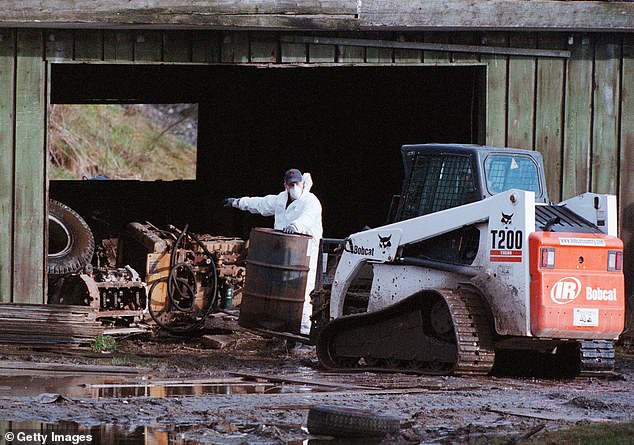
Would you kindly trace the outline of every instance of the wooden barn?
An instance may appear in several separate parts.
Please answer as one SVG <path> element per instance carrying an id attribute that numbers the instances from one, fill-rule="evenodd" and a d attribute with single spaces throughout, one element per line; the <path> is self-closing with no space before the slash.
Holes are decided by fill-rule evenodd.
<path id="1" fill-rule="evenodd" d="M 277 1 L 181 0 L 27 0 L 3 5 L 0 20 L 0 303 L 44 303 L 46 294 L 47 204 L 49 196 L 65 203 L 87 218 L 97 210 L 109 213 L 115 229 L 132 220 L 149 220 L 157 224 L 189 224 L 197 231 L 245 236 L 253 224 L 269 224 L 249 215 L 229 215 L 221 206 L 222 197 L 277 192 L 284 169 L 295 167 L 312 172 L 316 191 L 324 205 L 325 236 L 342 237 L 364 226 L 384 223 L 392 195 L 398 193 L 403 174 L 399 148 L 404 143 L 446 142 L 475 143 L 539 150 L 545 158 L 550 200 L 557 201 L 588 191 L 617 194 L 620 212 L 620 235 L 625 241 L 628 296 L 633 294 L 634 262 L 634 184 L 628 180 L 634 168 L 634 3 L 593 1 L 432 0 L 428 1 L 342 0 Z M 51 104 L 86 104 L 91 103 L 153 104 L 168 103 L 198 103 L 197 178 L 172 182 L 113 181 L 49 181 L 47 173 L 47 112 Z"/>

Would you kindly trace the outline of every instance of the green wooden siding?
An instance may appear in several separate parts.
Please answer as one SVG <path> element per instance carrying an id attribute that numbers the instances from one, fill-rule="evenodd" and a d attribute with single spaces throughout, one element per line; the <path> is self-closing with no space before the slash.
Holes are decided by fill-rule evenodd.
<path id="1" fill-rule="evenodd" d="M 634 36 L 625 34 L 516 33 L 496 32 L 486 33 L 410 32 L 362 34 L 337 32 L 336 36 L 380 40 L 571 50 L 571 59 L 458 52 L 291 43 L 283 41 L 281 32 L 237 31 L 83 30 L 61 29 L 17 31 L 5 29 L 0 32 L 0 184 L 0 255 L 9 266 L 0 269 L 0 301 L 41 302 L 44 294 L 46 173 L 45 156 L 45 119 L 48 64 L 64 62 L 158 63 L 303 64 L 447 64 L 484 66 L 487 73 L 481 92 L 486 104 L 481 111 L 478 140 L 497 146 L 511 146 L 539 150 L 544 156 L 550 196 L 554 200 L 564 199 L 589 190 L 618 194 L 621 214 L 621 234 L 628 246 L 633 236 L 634 188 L 627 179 L 634 173 L 634 99 Z M 29 231 L 15 229 L 29 227 Z"/>
<path id="2" fill-rule="evenodd" d="M 16 87 L 15 107 L 14 202 L 13 216 L 14 220 L 13 301 L 24 303 L 44 303 L 44 266 L 46 259 L 45 251 L 46 191 L 45 109 L 46 111 L 44 49 L 42 31 L 17 31 L 15 83 Z"/>
<path id="3" fill-rule="evenodd" d="M 14 182 L 14 105 L 15 101 L 14 90 L 14 79 L 15 57 L 14 49 L 15 41 L 15 33 L 10 30 L 2 30 L 0 34 L 0 164 L 0 256 L 3 260 L 3 264 L 0 268 L 0 303 L 10 303 L 12 299 L 13 245 L 13 213 L 14 203 L 13 198 Z"/>

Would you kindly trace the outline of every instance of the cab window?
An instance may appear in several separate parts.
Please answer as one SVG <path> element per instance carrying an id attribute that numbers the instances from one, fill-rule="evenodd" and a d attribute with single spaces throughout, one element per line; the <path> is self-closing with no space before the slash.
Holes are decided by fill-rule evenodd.
<path id="1" fill-rule="evenodd" d="M 539 196 L 541 191 L 538 168 L 534 161 L 529 156 L 495 154 L 487 157 L 484 163 L 487 187 L 490 194 L 496 194 L 501 193 L 510 189 L 517 189 L 536 192 L 534 193 Z"/>

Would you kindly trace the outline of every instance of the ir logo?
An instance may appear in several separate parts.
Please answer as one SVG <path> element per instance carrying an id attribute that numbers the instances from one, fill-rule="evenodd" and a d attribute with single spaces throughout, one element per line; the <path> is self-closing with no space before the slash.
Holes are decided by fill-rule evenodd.
<path id="1" fill-rule="evenodd" d="M 581 289 L 581 283 L 576 277 L 565 277 L 556 282 L 553 286 L 550 292 L 550 297 L 553 302 L 557 304 L 566 304 L 575 300 L 580 293 Z"/>

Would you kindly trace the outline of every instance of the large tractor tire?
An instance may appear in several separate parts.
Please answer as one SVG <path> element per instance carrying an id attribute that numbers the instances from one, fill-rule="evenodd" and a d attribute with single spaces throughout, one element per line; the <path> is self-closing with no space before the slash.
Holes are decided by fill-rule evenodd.
<path id="1" fill-rule="evenodd" d="M 54 276 L 77 272 L 91 262 L 95 247 L 92 231 L 82 217 L 66 205 L 53 200 L 49 200 L 49 209 L 48 220 L 49 224 L 48 255 L 48 274 Z"/>

